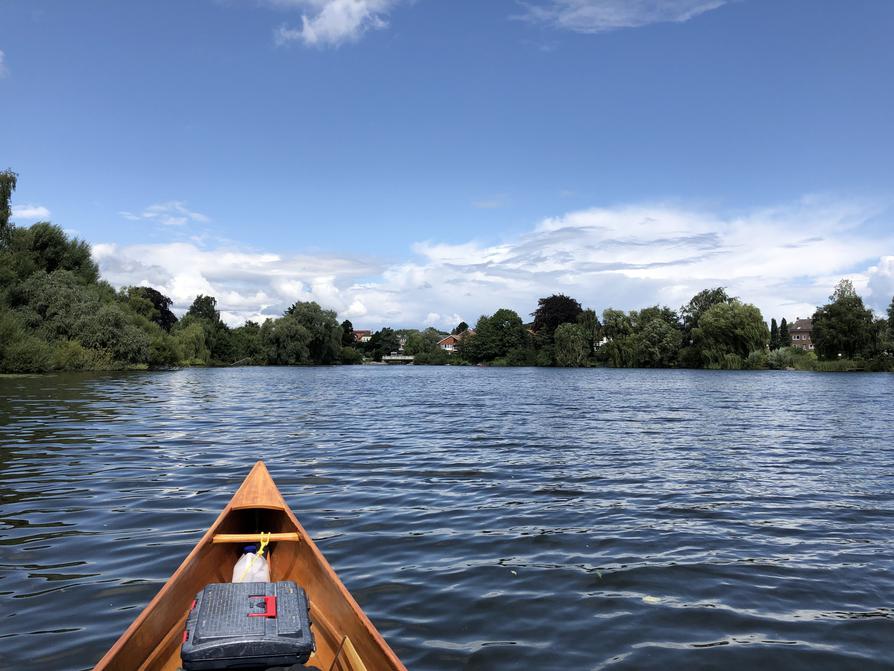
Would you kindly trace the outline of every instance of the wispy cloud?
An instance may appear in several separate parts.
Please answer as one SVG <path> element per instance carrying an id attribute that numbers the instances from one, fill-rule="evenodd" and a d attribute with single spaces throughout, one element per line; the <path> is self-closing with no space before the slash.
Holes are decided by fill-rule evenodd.
<path id="1" fill-rule="evenodd" d="M 878 228 L 879 218 L 893 217 L 889 204 L 807 198 L 796 203 L 732 214 L 673 204 L 640 204 L 582 210 L 543 220 L 526 233 L 493 245 L 472 240 L 458 245 L 426 240 L 413 245 L 413 256 L 397 264 L 337 255 L 284 255 L 219 246 L 183 243 L 133 246 L 95 245 L 94 252 L 106 277 L 115 284 L 153 284 L 172 298 L 184 310 L 198 293 L 214 294 L 230 324 L 279 313 L 294 300 L 316 300 L 363 327 L 432 324 L 452 328 L 460 317 L 471 323 L 480 315 L 507 306 L 526 316 L 536 305 L 537 298 L 557 291 L 566 293 L 599 310 L 612 306 L 627 309 L 659 303 L 678 308 L 700 289 L 724 285 L 732 294 L 759 305 L 766 318 L 806 316 L 827 298 L 839 277 L 850 276 L 876 311 L 886 308 L 894 289 L 894 227 Z"/>
<path id="2" fill-rule="evenodd" d="M 525 3 L 526 12 L 521 17 L 531 21 L 545 23 L 554 27 L 584 33 L 600 33 L 625 28 L 633 28 L 661 22 L 684 22 L 699 15 L 728 4 L 729 0 L 549 0 L 539 5 Z"/>
<path id="3" fill-rule="evenodd" d="M 385 28 L 388 24 L 387 15 L 398 0 L 272 0 L 272 4 L 283 7 L 302 10 L 301 22 L 300 26 L 283 25 L 274 33 L 277 43 L 282 44 L 297 41 L 309 46 L 337 46 L 344 42 L 355 41 L 368 31 Z"/>
<path id="4" fill-rule="evenodd" d="M 12 208 L 12 219 L 17 220 L 48 220 L 51 215 L 50 211 L 44 206 L 29 204 L 23 205 L 14 205 Z"/>
<path id="5" fill-rule="evenodd" d="M 183 226 L 191 222 L 198 223 L 208 223 L 211 219 L 206 215 L 188 209 L 182 201 L 170 201 L 151 205 L 138 214 L 126 211 L 118 212 L 124 218 L 133 221 L 148 221 L 167 226 Z"/>
<path id="6" fill-rule="evenodd" d="M 5 53 L 0 49 L 0 78 L 3 78 L 9 75 L 8 67 L 6 66 L 6 62 Z"/>
<path id="7" fill-rule="evenodd" d="M 501 193 L 492 195 L 492 196 L 480 199 L 473 202 L 473 207 L 480 209 L 499 209 L 507 206 L 509 202 L 508 194 Z"/>
<path id="8" fill-rule="evenodd" d="M 562 29 L 585 33 L 598 33 L 664 22 L 683 22 L 732 2 L 734 0 L 517 0 L 523 8 L 522 15 L 513 17 Z M 360 39 L 366 32 L 387 28 L 390 13 L 400 4 L 410 4 L 405 0 L 262 0 L 267 5 L 289 11 L 301 12 L 300 24 L 285 23 L 274 31 L 275 42 L 280 45 L 295 42 L 314 47 L 335 46 Z M 541 44 L 537 47 L 548 52 L 555 48 L 555 44 Z"/>

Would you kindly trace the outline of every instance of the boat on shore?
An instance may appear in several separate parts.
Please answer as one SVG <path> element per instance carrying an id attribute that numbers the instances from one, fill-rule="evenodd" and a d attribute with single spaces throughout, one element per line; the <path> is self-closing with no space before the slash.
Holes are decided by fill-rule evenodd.
<path id="1" fill-rule="evenodd" d="M 209 584 L 229 582 L 243 545 L 269 539 L 267 558 L 272 581 L 293 581 L 305 589 L 310 602 L 310 615 L 317 648 L 306 665 L 326 671 L 407 671 L 403 665 L 353 598 L 285 502 L 263 462 L 258 461 L 230 501 L 188 556 L 152 600 L 95 667 L 95 671 L 176 671 L 181 668 L 180 649 L 187 617 L 197 593 Z"/>

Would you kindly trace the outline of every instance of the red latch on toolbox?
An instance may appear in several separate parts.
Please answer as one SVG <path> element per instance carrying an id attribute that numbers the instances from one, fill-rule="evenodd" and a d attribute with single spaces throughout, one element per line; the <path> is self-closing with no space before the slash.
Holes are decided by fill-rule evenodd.
<path id="1" fill-rule="evenodd" d="M 264 601 L 265 610 L 262 612 L 250 612 L 247 617 L 266 617 L 273 618 L 277 617 L 276 596 L 259 596 L 251 596 L 250 598 L 262 598 Z"/>

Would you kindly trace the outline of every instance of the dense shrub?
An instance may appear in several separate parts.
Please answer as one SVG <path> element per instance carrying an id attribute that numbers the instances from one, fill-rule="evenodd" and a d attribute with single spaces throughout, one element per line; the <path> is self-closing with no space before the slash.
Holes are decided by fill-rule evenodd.
<path id="1" fill-rule="evenodd" d="M 756 370 L 768 368 L 768 353 L 762 350 L 755 350 L 750 352 L 744 363 L 744 368 L 750 370 Z"/>
<path id="2" fill-rule="evenodd" d="M 16 373 L 46 372 L 53 369 L 53 349 L 51 345 L 42 339 L 27 334 L 22 338 L 7 345 L 4 349 L 3 356 L 3 370 Z"/>
<path id="3" fill-rule="evenodd" d="M 431 350 L 414 355 L 414 363 L 422 365 L 445 365 L 456 360 L 456 356 L 440 349 Z"/>
<path id="4" fill-rule="evenodd" d="M 507 353 L 505 359 L 507 366 L 532 366 L 537 364 L 537 352 L 532 348 L 514 348 Z"/>
<path id="5" fill-rule="evenodd" d="M 353 347 L 347 346 L 343 346 L 341 350 L 341 364 L 351 365 L 360 364 L 363 362 L 363 355 Z"/>

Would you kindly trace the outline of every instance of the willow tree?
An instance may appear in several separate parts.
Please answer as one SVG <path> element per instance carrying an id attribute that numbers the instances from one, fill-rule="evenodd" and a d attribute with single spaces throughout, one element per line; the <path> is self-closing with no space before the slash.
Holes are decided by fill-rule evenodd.
<path id="1" fill-rule="evenodd" d="M 770 334 L 767 326 L 759 309 L 753 305 L 743 303 L 737 299 L 733 299 L 729 302 L 717 304 L 707 310 L 700 318 L 697 326 L 693 331 L 693 339 L 703 358 L 704 366 L 711 368 L 729 368 L 740 367 L 751 352 L 758 351 L 763 352 L 768 347 Z"/>
<path id="2" fill-rule="evenodd" d="M 305 302 L 299 301 L 289 307 L 284 316 L 293 318 L 309 333 L 309 340 L 307 345 L 310 361 L 316 364 L 329 364 L 336 363 L 341 358 L 343 330 L 337 321 L 335 312 L 321 308 L 315 301 Z"/>
<path id="3" fill-rule="evenodd" d="M 584 367 L 588 365 L 588 360 L 591 349 L 588 334 L 580 324 L 566 322 L 558 326 L 554 332 L 556 365 L 563 367 Z"/>

